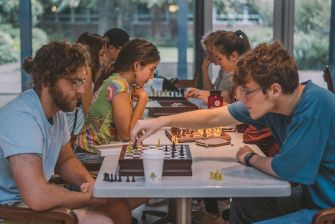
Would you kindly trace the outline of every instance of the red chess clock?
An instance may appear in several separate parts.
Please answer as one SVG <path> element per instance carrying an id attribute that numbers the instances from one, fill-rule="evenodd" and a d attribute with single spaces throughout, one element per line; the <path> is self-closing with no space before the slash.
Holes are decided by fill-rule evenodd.
<path id="1" fill-rule="evenodd" d="M 219 90 L 211 90 L 210 92 L 210 96 L 208 98 L 208 107 L 209 109 L 223 106 L 223 98 L 221 94 L 221 91 Z"/>

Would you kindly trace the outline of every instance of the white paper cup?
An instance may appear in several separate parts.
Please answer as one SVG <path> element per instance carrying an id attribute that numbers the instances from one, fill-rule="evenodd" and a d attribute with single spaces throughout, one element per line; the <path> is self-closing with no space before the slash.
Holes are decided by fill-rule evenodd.
<path id="1" fill-rule="evenodd" d="M 162 177 L 162 176 L 164 161 L 165 156 L 164 151 L 155 149 L 145 149 L 147 150 L 143 150 L 143 163 L 144 171 L 145 181 L 149 183 L 157 183 L 161 181 Z"/>
<path id="2" fill-rule="evenodd" d="M 155 92 L 161 92 L 163 89 L 163 81 L 165 81 L 161 78 L 154 78 L 152 81 L 152 87 Z"/>

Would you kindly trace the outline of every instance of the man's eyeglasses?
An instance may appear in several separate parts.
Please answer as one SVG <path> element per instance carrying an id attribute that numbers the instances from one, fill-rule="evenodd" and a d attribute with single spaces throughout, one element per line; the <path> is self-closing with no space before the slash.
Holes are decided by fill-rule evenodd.
<path id="1" fill-rule="evenodd" d="M 84 79 L 76 79 L 64 78 L 67 80 L 71 82 L 73 86 L 73 88 L 77 89 L 84 85 L 86 82 L 86 78 Z"/>
<path id="2" fill-rule="evenodd" d="M 262 87 L 257 88 L 252 90 L 245 89 L 241 87 L 238 87 L 236 93 L 236 97 L 239 101 L 242 97 L 246 98 L 249 97 L 254 93 L 262 89 Z"/>

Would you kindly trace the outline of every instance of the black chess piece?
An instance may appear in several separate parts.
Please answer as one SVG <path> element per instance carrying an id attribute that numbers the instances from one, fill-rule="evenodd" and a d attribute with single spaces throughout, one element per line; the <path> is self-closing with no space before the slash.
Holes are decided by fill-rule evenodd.
<path id="1" fill-rule="evenodd" d="M 114 177 L 114 181 L 115 181 L 119 180 L 117 179 L 117 175 L 115 173 Z"/>
<path id="2" fill-rule="evenodd" d="M 110 176 L 110 180 L 108 181 L 113 182 L 114 181 L 113 177 L 113 173 L 111 173 Z"/>
<path id="3" fill-rule="evenodd" d="M 207 137 L 206 130 L 205 128 L 203 131 L 203 137 L 206 138 Z"/>
<path id="4" fill-rule="evenodd" d="M 106 172 L 105 174 L 104 172 L 104 176 L 103 180 L 106 181 L 110 181 L 109 176 L 110 175 Z"/>
<path id="5" fill-rule="evenodd" d="M 129 176 L 127 174 L 126 182 L 130 182 Z"/>
<path id="6" fill-rule="evenodd" d="M 118 182 L 122 182 L 122 179 L 120 174 L 119 177 Z"/>
<path id="7" fill-rule="evenodd" d="M 132 176 L 132 181 L 130 182 L 135 182 L 135 178 L 136 177 Z"/>
<path id="8" fill-rule="evenodd" d="M 163 151 L 167 152 L 168 150 L 168 145 L 165 145 L 165 150 Z"/>
<path id="9" fill-rule="evenodd" d="M 137 149 L 137 139 L 135 139 L 135 141 L 133 145 L 133 149 Z"/>

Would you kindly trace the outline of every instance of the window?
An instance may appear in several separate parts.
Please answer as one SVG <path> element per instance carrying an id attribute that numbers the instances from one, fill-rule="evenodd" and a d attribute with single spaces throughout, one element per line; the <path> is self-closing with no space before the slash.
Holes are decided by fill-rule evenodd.
<path id="1" fill-rule="evenodd" d="M 300 81 L 304 81 L 310 79 L 317 84 L 323 87 L 327 87 L 322 77 L 324 67 L 329 63 L 329 44 L 330 22 L 330 12 L 331 0 L 312 0 L 308 1 L 300 0 L 295 0 L 295 16 L 294 39 L 294 56 L 298 65 L 300 76 Z"/>
<path id="2" fill-rule="evenodd" d="M 75 41 L 80 34 L 87 31 L 90 32 L 102 34 L 109 29 L 115 27 L 119 27 L 124 29 L 130 34 L 131 38 L 144 38 L 154 43 L 158 48 L 161 54 L 161 62 L 158 68 L 158 74 L 167 78 L 176 78 L 189 79 L 193 78 L 193 1 L 181 1 L 187 7 L 183 7 L 175 2 L 171 1 L 146 1 L 132 1 L 131 2 L 111 0 L 113 1 L 96 1 L 94 4 L 89 1 L 80 1 L 78 5 L 71 5 L 69 1 L 50 1 L 43 3 L 44 12 L 37 26 L 46 33 L 49 40 L 65 39 L 71 41 Z M 184 19 L 178 16 L 178 13 L 191 15 Z M 184 51 L 186 53 L 183 58 L 179 58 Z M 183 63 L 178 63 L 179 59 Z"/>
<path id="3" fill-rule="evenodd" d="M 254 47 L 258 44 L 264 42 L 268 42 L 272 40 L 273 36 L 273 14 L 274 2 L 268 0 L 246 1 L 242 0 L 230 1 L 213 1 L 212 31 L 221 30 L 235 31 L 240 29 L 247 35 L 249 40 L 252 47 Z M 219 67 L 214 65 L 212 68 L 212 75 L 211 80 L 214 81 L 218 73 Z"/>
<path id="4" fill-rule="evenodd" d="M 0 107 L 17 96 L 21 91 L 21 85 L 20 58 L 20 49 L 19 14 L 19 1 L 1 1 L 0 4 L 0 80 Z"/>

